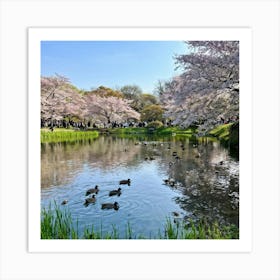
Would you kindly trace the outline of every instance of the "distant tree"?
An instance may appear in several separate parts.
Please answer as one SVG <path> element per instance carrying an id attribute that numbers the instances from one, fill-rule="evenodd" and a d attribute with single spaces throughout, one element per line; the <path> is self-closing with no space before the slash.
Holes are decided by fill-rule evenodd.
<path id="1" fill-rule="evenodd" d="M 114 90 L 110 88 L 103 86 L 101 86 L 95 89 L 93 89 L 89 92 L 86 93 L 93 93 L 102 97 L 107 97 L 112 96 L 120 98 L 124 98 L 124 96 L 121 91 L 117 90 Z"/>
<path id="2" fill-rule="evenodd" d="M 112 122 L 116 122 L 120 123 L 132 119 L 139 120 L 141 115 L 130 107 L 130 101 L 122 98 L 114 97 L 116 96 L 102 97 L 93 93 L 86 95 L 85 96 L 85 100 L 87 104 L 87 118 L 100 121 L 107 124 L 111 124 Z"/>
<path id="3" fill-rule="evenodd" d="M 146 106 L 154 104 L 158 104 L 159 102 L 158 98 L 154 95 L 145 93 L 143 94 L 141 94 L 140 98 L 141 98 L 143 105 L 143 107 Z"/>
<path id="4" fill-rule="evenodd" d="M 165 83 L 163 92 L 161 95 L 161 100 L 165 107 L 166 111 L 166 117 L 173 119 L 173 123 L 182 126 L 187 127 L 193 124 L 198 124 L 201 133 L 204 133 L 214 127 L 222 119 L 229 119 L 238 116 L 239 112 L 239 41 L 187 41 L 188 46 L 192 51 L 191 53 L 177 56 L 176 60 L 179 67 L 183 68 L 184 73 L 174 78 L 169 82 Z"/>
<path id="5" fill-rule="evenodd" d="M 159 80 L 158 80 L 155 87 L 153 92 L 154 92 L 155 95 L 160 97 L 164 94 L 165 90 L 165 85 L 167 81 Z"/>
<path id="6" fill-rule="evenodd" d="M 126 85 L 122 87 L 121 86 L 120 90 L 124 95 L 124 97 L 128 99 L 132 99 L 136 96 L 138 96 L 142 93 L 142 89 L 139 86 L 135 85 Z"/>
<path id="7" fill-rule="evenodd" d="M 139 112 L 142 108 L 142 103 L 141 98 L 142 90 L 139 86 L 135 85 L 126 85 L 122 87 L 121 86 L 120 90 L 126 99 L 131 100 L 131 107 L 135 110 Z"/>
<path id="8" fill-rule="evenodd" d="M 148 122 L 157 121 L 162 121 L 163 119 L 163 115 L 164 111 L 161 105 L 152 104 L 145 107 L 144 108 L 141 112 L 141 120 L 144 121 Z"/>

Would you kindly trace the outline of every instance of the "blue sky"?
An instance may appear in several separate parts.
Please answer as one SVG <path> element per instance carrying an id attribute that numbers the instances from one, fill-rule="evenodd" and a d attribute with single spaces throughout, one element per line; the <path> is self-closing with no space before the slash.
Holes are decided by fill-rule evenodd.
<path id="1" fill-rule="evenodd" d="M 136 84 L 142 88 L 143 92 L 152 93 L 158 80 L 166 80 L 178 74 L 180 70 L 175 71 L 175 64 L 174 55 L 186 53 L 187 49 L 186 44 L 181 41 L 41 41 L 41 76 L 51 76 L 57 73 L 65 76 L 69 78 L 72 84 L 81 89 L 88 90 L 93 87 L 106 86 L 112 88 L 120 87 L 126 85 Z"/>

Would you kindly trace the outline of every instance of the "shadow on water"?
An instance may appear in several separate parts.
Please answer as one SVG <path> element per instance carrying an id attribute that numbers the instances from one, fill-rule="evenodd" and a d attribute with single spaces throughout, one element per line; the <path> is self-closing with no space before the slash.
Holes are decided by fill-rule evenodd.
<path id="1" fill-rule="evenodd" d="M 197 221 L 203 218 L 212 221 L 218 221 L 223 225 L 234 224 L 238 226 L 239 222 L 239 164 L 238 159 L 230 154 L 229 150 L 216 141 L 206 138 L 201 139 L 181 137 L 158 137 L 154 135 L 147 136 L 135 136 L 127 138 L 120 138 L 116 136 L 101 136 L 97 139 L 69 143 L 41 144 L 41 206 L 46 208 L 52 200 L 62 201 L 67 199 L 69 208 L 74 219 L 78 218 L 81 226 L 92 225 L 110 230 L 113 224 L 123 230 L 129 222 L 134 230 L 146 236 L 155 236 L 165 223 L 167 218 L 176 213 L 180 219 Z M 87 189 L 95 186 L 99 185 L 100 191 L 96 196 L 96 203 L 84 207 L 85 193 Z M 120 180 L 131 178 L 131 185 L 122 185 L 122 196 L 109 196 L 109 191 L 118 189 Z M 118 211 L 105 211 L 101 209 L 102 203 L 113 203 L 117 201 L 120 206 Z M 171 182 L 164 183 L 164 178 Z"/>

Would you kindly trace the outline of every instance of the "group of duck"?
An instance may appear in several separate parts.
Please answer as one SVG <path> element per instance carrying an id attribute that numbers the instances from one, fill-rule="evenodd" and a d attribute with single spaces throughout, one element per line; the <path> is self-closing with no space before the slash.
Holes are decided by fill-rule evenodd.
<path id="1" fill-rule="evenodd" d="M 99 190 L 99 186 L 97 185 L 93 188 L 91 188 L 87 190 L 85 195 L 91 197 L 87 197 L 85 200 L 84 205 L 87 206 L 90 204 L 94 204 L 96 201 L 96 197 L 94 197 L 98 194 Z M 112 209 L 117 210 L 119 209 L 119 205 L 118 202 L 115 201 L 114 203 L 102 203 L 101 205 L 101 209 Z M 109 191 L 109 196 L 120 196 L 121 194 L 121 189 L 120 187 L 117 189 Z M 121 180 L 119 183 L 119 185 L 129 185 L 130 187 L 131 180 L 129 179 L 125 180 Z M 68 203 L 68 200 L 63 200 L 61 204 L 64 205 Z"/>

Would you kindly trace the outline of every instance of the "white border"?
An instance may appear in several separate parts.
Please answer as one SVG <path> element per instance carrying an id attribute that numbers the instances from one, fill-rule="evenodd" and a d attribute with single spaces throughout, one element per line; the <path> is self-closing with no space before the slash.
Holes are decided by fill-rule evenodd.
<path id="1" fill-rule="evenodd" d="M 251 192 L 252 186 L 252 149 L 246 147 L 251 147 L 252 140 L 251 81 L 251 73 L 252 69 L 251 62 L 252 51 L 251 42 L 251 30 L 247 28 L 175 28 L 163 27 L 161 28 L 29 28 L 28 60 L 29 70 L 29 119 L 29 170 L 29 227 L 28 244 L 29 252 L 250 252 L 252 245 L 251 223 L 252 219 L 252 196 Z M 45 40 L 151 40 L 240 40 L 240 162 L 240 240 L 108 240 L 40 240 L 40 187 L 40 142 L 40 47 L 40 43 Z"/>

